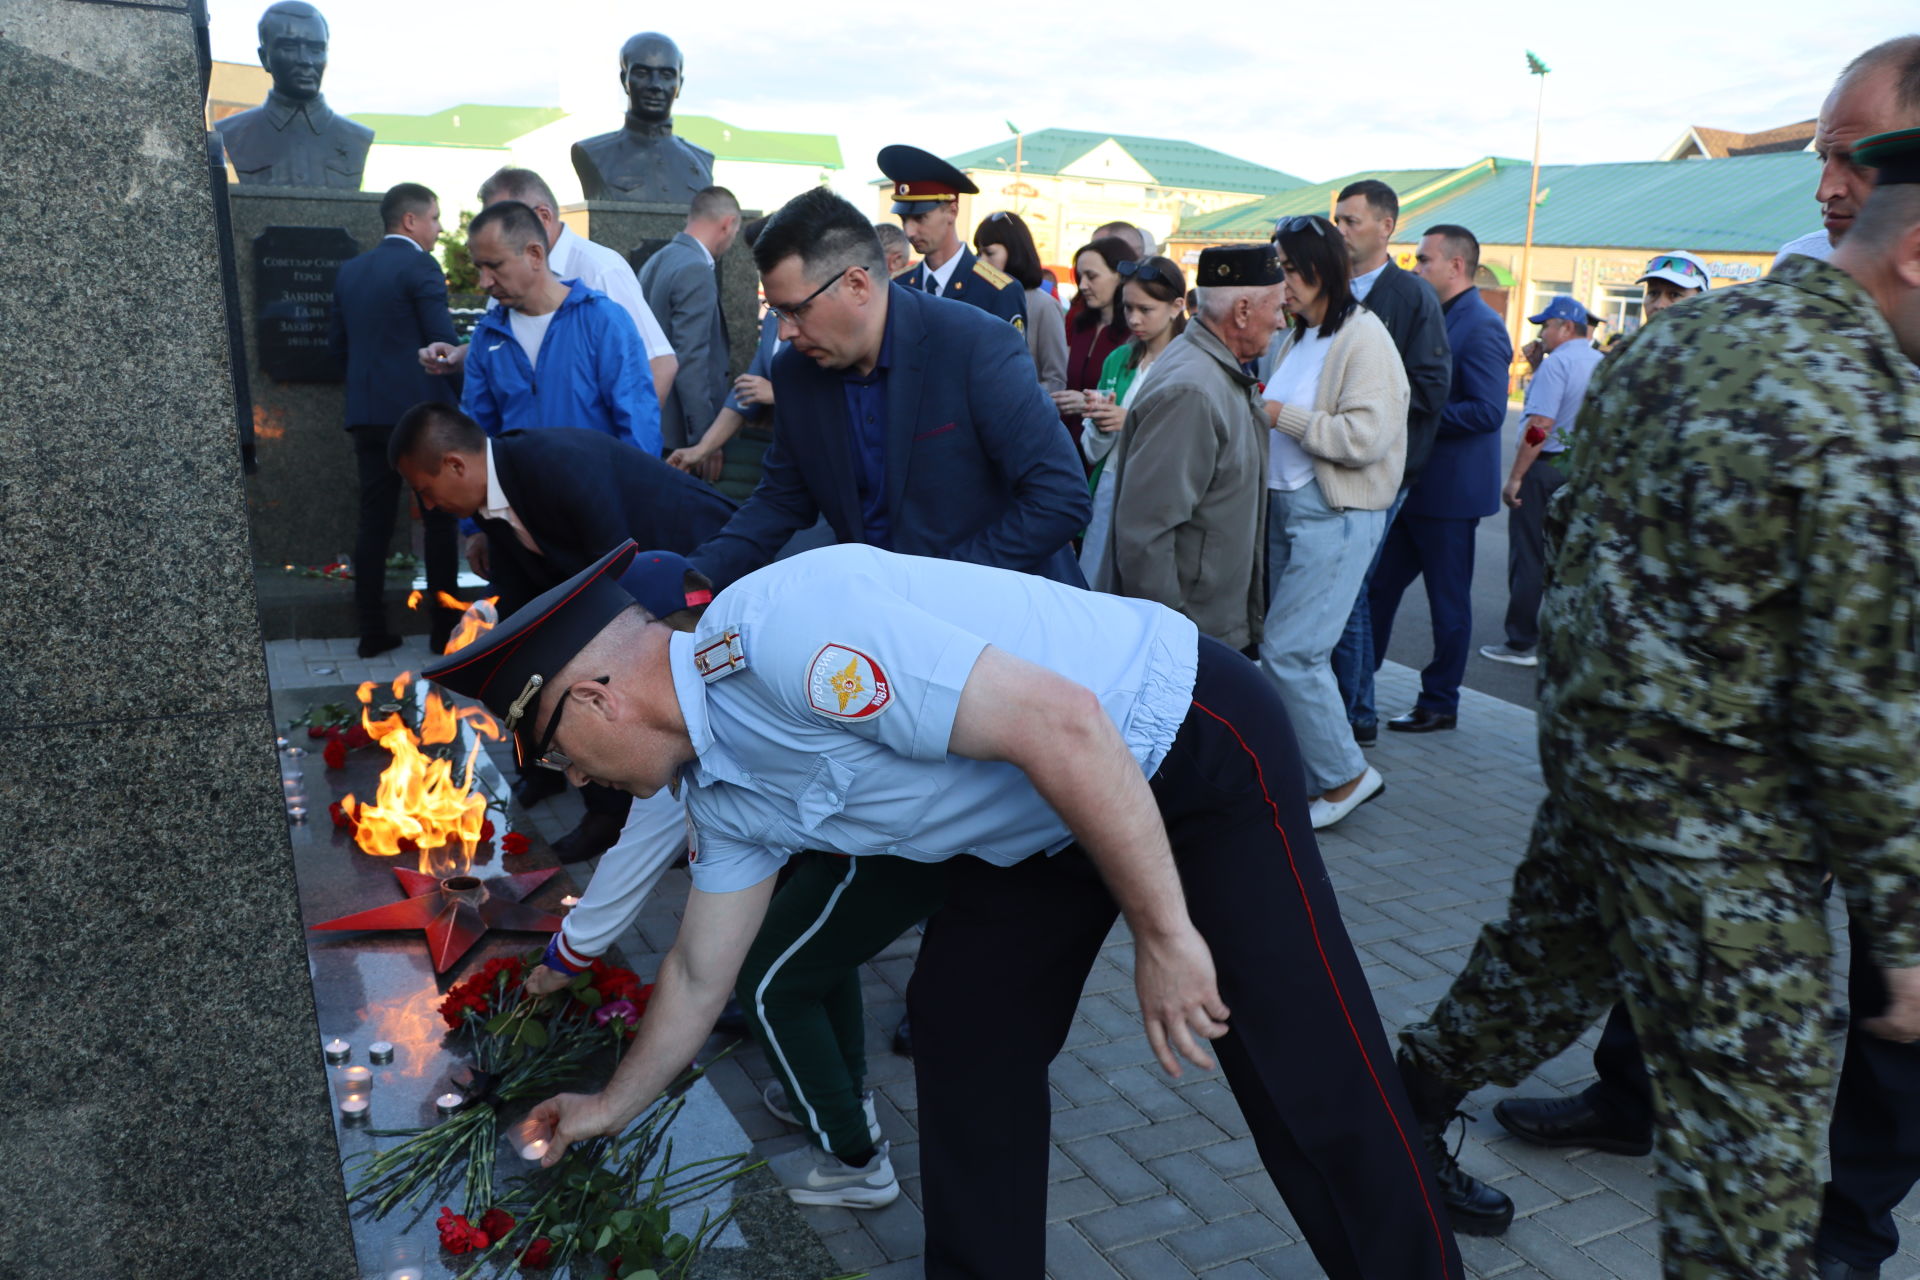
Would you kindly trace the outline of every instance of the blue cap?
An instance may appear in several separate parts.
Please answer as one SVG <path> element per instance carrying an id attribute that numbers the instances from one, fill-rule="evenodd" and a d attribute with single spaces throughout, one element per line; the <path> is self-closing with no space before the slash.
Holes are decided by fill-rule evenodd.
<path id="1" fill-rule="evenodd" d="M 1557 319 L 1590 326 L 1595 322 L 1595 317 L 1571 295 L 1555 295 L 1541 313 L 1527 318 L 1530 324 L 1543 324 L 1550 320 Z"/>
<path id="2" fill-rule="evenodd" d="M 686 558 L 669 550 L 637 551 L 619 579 L 619 584 L 655 619 L 664 618 L 673 613 L 709 603 L 713 592 L 705 589 L 690 591 L 685 587 L 685 575 L 695 569 Z"/>

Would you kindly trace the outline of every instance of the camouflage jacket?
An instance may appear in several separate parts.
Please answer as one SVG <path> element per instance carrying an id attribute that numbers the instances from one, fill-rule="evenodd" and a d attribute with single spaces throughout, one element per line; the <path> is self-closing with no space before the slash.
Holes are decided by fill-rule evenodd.
<path id="1" fill-rule="evenodd" d="M 1848 274 L 1798 255 L 1763 280 L 1686 302 L 1644 328 L 1595 374 L 1565 461 L 1568 479 L 1548 510 L 1550 571 L 1542 608 L 1541 755 L 1551 797 L 1574 820 L 1648 852 L 1698 858 L 1824 860 L 1873 925 L 1881 964 L 1920 963 L 1920 547 L 1920 372 L 1902 352 L 1877 305 Z"/>

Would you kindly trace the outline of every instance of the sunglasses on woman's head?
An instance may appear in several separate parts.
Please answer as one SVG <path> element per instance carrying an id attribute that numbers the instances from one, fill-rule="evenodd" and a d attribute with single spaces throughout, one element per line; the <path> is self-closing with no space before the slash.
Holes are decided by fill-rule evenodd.
<path id="1" fill-rule="evenodd" d="M 1149 282 L 1172 283 L 1166 273 L 1152 262 L 1145 260 L 1130 260 L 1119 263 L 1116 269 L 1118 274 L 1125 279 L 1137 279 Z"/>

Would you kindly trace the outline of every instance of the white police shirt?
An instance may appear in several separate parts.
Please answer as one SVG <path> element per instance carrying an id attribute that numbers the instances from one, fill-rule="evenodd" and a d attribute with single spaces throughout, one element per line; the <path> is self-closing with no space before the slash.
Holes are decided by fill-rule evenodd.
<path id="1" fill-rule="evenodd" d="M 1090 592 L 1024 573 L 893 553 L 858 544 L 823 548 L 773 564 L 739 580 L 715 598 L 696 631 L 672 636 L 670 663 L 677 697 L 697 756 L 679 775 L 698 845 L 691 869 L 695 886 L 707 892 L 730 892 L 758 884 L 801 849 L 900 856 L 928 863 L 967 853 L 1000 866 L 1067 846 L 1071 832 L 1015 765 L 951 756 L 948 746 L 962 688 L 987 644 L 1067 676 L 1096 692 L 1146 776 L 1156 771 L 1189 710 L 1197 663 L 1197 629 L 1191 621 L 1158 603 Z"/>

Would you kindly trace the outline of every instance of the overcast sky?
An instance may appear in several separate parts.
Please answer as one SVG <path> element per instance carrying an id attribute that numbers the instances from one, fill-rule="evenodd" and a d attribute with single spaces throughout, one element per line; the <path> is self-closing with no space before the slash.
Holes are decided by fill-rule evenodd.
<path id="1" fill-rule="evenodd" d="M 910 142 L 945 155 L 1008 138 L 1007 120 L 1030 132 L 1052 127 L 1189 140 L 1318 182 L 1366 167 L 1456 166 L 1486 155 L 1530 156 L 1537 82 L 1526 74 L 1524 50 L 1532 48 L 1552 67 L 1545 93 L 1544 163 L 1650 160 L 1689 123 L 1751 131 L 1811 117 L 1841 65 L 1881 38 L 1920 31 L 1920 13 L 1909 0 L 1687 0 L 1604 0 L 1596 4 L 1430 3 L 1245 5 L 1245 22 L 1178 34 L 1189 11 L 1176 4 L 1115 0 L 1096 6 L 986 0 L 872 16 L 881 6 L 748 0 L 693 6 L 646 6 L 597 0 L 399 4 L 391 0 L 317 0 L 333 36 L 324 90 L 336 109 L 427 114 L 462 102 L 562 106 L 589 117 L 583 135 L 616 127 L 625 105 L 617 83 L 617 50 L 627 35 L 656 23 L 683 48 L 688 83 L 678 108 L 744 127 L 837 134 L 851 180 L 878 176 L 873 153 L 888 142 Z M 252 63 L 262 0 L 212 0 L 214 57 Z M 938 31 L 923 40 L 915 27 L 932 19 Z"/>

